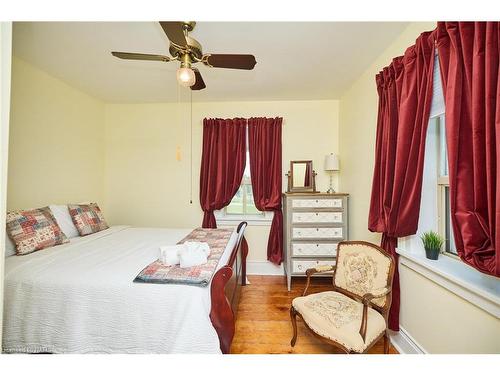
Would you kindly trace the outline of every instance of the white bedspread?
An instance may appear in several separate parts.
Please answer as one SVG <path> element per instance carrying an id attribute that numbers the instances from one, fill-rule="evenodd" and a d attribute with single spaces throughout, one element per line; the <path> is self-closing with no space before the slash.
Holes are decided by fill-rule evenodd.
<path id="1" fill-rule="evenodd" d="M 5 268 L 5 292 L 3 338 L 3 351 L 8 352 L 99 353 L 220 353 L 218 336 L 210 321 L 210 286 L 204 287 L 171 284 L 165 285 L 133 283 L 135 276 L 147 265 L 157 258 L 159 245 L 173 245 L 189 233 L 190 229 L 135 228 L 119 226 L 89 236 L 72 239 L 71 243 L 40 251 L 24 256 L 13 256 L 6 259 Z M 227 261 L 236 237 L 234 233 L 217 267 L 222 267 Z"/>

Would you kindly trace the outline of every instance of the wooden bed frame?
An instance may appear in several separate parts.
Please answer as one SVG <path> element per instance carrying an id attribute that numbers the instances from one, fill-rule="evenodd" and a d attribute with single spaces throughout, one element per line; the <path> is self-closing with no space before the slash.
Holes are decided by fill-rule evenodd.
<path id="1" fill-rule="evenodd" d="M 211 284 L 211 307 L 210 318 L 219 338 L 221 350 L 223 354 L 229 354 L 231 345 L 235 331 L 235 322 L 239 300 L 241 292 L 241 286 L 246 285 L 246 260 L 248 252 L 248 247 L 246 241 L 243 236 L 248 222 L 241 222 L 237 227 L 238 238 L 229 258 L 227 264 L 218 270 L 213 277 Z"/>
<path id="2" fill-rule="evenodd" d="M 243 236 L 248 222 L 241 222 L 237 228 L 238 238 L 227 263 L 214 274 L 211 284 L 211 304 L 210 319 L 218 335 L 220 343 L 220 347 L 223 354 L 229 354 L 231 345 L 235 331 L 235 322 L 239 299 L 241 292 L 241 286 L 246 285 L 246 260 L 248 252 L 248 247 L 246 241 Z M 47 351 L 39 354 L 52 354 Z"/>

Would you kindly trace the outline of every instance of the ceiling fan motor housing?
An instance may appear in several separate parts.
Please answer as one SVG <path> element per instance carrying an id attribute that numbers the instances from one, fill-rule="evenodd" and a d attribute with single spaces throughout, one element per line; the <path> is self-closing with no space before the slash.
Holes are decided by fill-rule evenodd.
<path id="1" fill-rule="evenodd" d="M 191 58 L 192 61 L 196 61 L 201 59 L 203 55 L 202 51 L 202 47 L 200 43 L 192 37 L 186 36 L 187 47 L 181 48 L 171 42 L 169 49 L 170 54 L 174 57 L 178 56 L 179 58 L 187 52 L 195 58 Z"/>

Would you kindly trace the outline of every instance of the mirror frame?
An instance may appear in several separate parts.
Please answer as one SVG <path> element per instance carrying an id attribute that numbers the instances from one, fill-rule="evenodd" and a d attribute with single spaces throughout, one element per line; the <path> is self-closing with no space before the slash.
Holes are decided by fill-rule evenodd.
<path id="1" fill-rule="evenodd" d="M 316 189 L 315 180 L 316 173 L 313 169 L 313 160 L 291 160 L 290 163 L 290 169 L 286 175 L 288 178 L 288 184 L 287 193 L 302 193 L 306 192 L 313 193 L 317 193 Z M 311 187 L 293 187 L 293 173 L 294 167 L 293 169 L 294 164 L 298 164 L 301 163 L 306 163 L 306 171 L 309 165 L 310 174 L 310 178 L 312 182 Z"/>

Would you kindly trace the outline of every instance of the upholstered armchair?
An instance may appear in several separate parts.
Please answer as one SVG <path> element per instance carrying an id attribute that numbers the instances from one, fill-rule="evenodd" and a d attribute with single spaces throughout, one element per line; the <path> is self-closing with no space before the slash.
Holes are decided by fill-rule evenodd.
<path id="1" fill-rule="evenodd" d="M 293 328 L 293 337 L 291 341 L 291 347 L 295 345 L 297 338 L 297 329 L 296 316 L 300 317 L 308 328 L 319 338 L 343 350 L 347 353 L 365 353 L 379 340 L 384 336 L 384 352 L 389 353 L 390 341 L 388 331 L 388 315 L 391 303 L 391 292 L 395 265 L 393 257 L 385 252 L 382 248 L 371 243 L 360 241 L 346 241 L 338 244 L 337 251 L 336 265 L 312 268 L 306 271 L 307 279 L 306 285 L 303 295 L 294 299 L 290 311 Z M 333 290 L 307 295 L 311 275 L 333 271 Z"/>

